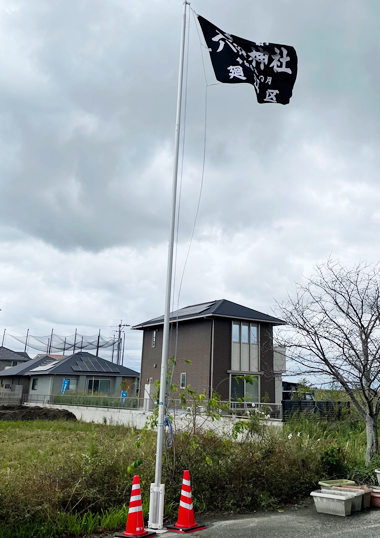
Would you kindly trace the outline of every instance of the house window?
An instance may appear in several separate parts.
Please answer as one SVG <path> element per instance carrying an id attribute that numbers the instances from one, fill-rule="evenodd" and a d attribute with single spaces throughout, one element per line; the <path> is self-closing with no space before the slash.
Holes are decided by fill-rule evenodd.
<path id="1" fill-rule="evenodd" d="M 253 344 L 257 344 L 258 342 L 258 336 L 257 325 L 251 325 L 250 327 L 251 331 L 250 338 L 250 343 Z"/>
<path id="2" fill-rule="evenodd" d="M 230 401 L 235 402 L 259 402 L 259 380 L 258 376 L 241 376 L 231 375 L 230 396 Z"/>
<path id="3" fill-rule="evenodd" d="M 247 324 L 242 324 L 241 329 L 241 333 L 242 343 L 244 343 L 248 344 L 249 342 L 249 325 Z"/>
<path id="4" fill-rule="evenodd" d="M 32 380 L 32 390 L 37 390 L 38 382 L 38 378 L 37 380 L 36 378 Z"/>
<path id="5" fill-rule="evenodd" d="M 77 379 L 71 379 L 67 380 L 69 381 L 68 385 L 67 390 L 71 390 L 76 391 L 77 389 Z"/>
<path id="6" fill-rule="evenodd" d="M 18 364 L 17 361 L 12 361 L 11 365 L 12 367 L 17 365 Z"/>
<path id="7" fill-rule="evenodd" d="M 110 393 L 110 380 L 99 379 L 95 379 L 93 378 L 88 380 L 88 392 L 92 394 L 104 394 L 109 395 Z"/>
<path id="8" fill-rule="evenodd" d="M 156 335 L 157 331 L 155 329 L 152 334 L 152 347 L 153 349 L 156 345 Z"/>
<path id="9" fill-rule="evenodd" d="M 186 373 L 181 373 L 180 382 L 180 387 L 181 389 L 185 389 L 186 387 Z"/>
<path id="10" fill-rule="evenodd" d="M 238 343 L 240 342 L 240 323 L 235 323 L 234 321 L 233 326 L 233 342 Z"/>
<path id="11" fill-rule="evenodd" d="M 234 321 L 232 324 L 232 345 L 231 370 L 241 372 L 259 372 L 259 349 L 258 326 L 259 325 L 251 323 Z"/>

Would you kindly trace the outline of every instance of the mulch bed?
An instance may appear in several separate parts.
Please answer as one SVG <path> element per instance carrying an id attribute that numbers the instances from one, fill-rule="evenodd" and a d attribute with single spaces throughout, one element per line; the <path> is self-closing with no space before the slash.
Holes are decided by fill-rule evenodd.
<path id="1" fill-rule="evenodd" d="M 45 408 L 39 407 L 33 407 L 18 405 L 20 406 L 13 406 L 5 405 L 0 407 L 0 420 L 5 421 L 23 421 L 46 420 L 77 420 L 74 414 L 67 410 Z"/>

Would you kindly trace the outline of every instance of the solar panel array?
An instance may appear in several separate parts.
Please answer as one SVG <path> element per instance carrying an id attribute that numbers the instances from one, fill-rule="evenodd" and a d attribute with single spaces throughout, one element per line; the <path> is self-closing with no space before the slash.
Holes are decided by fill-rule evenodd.
<path id="1" fill-rule="evenodd" d="M 98 371 L 116 373 L 120 373 L 120 370 L 116 364 L 111 363 L 107 361 L 100 361 L 95 357 L 84 357 L 76 361 L 76 363 L 72 365 L 72 370 L 76 372 L 89 372 Z"/>
<path id="2" fill-rule="evenodd" d="M 194 314 L 202 313 L 215 303 L 215 301 L 214 301 L 212 302 L 211 302 L 185 307 L 172 313 L 171 312 L 171 317 L 175 317 L 180 316 L 180 317 Z"/>
<path id="3" fill-rule="evenodd" d="M 46 371 L 56 366 L 57 365 L 57 361 L 53 359 L 47 362 L 44 362 L 39 366 L 30 371 L 34 372 L 45 371 Z"/>
<path id="4" fill-rule="evenodd" d="M 174 319 L 178 317 L 182 318 L 188 316 L 188 315 L 199 314 L 203 312 L 212 306 L 216 301 L 211 301 L 213 302 L 204 303 L 183 308 L 176 311 L 170 313 L 170 319 Z M 155 318 L 149 320 L 149 324 L 156 321 L 163 321 L 163 316 Z"/>

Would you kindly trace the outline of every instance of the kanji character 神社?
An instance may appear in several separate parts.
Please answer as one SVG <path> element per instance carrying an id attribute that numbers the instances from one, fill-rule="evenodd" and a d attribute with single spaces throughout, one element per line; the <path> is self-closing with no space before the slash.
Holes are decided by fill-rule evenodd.
<path id="1" fill-rule="evenodd" d="M 288 104 L 292 95 L 293 88 L 297 75 L 298 60 L 295 49 L 290 46 L 265 42 L 253 42 L 224 32 L 198 14 L 198 19 L 209 51 L 216 78 L 223 83 L 248 83 L 254 86 L 259 103 L 271 103 Z"/>

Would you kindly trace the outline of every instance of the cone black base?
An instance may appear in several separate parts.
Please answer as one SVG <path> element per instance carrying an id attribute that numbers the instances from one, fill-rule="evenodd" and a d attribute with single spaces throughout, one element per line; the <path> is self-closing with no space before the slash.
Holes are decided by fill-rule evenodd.
<path id="1" fill-rule="evenodd" d="M 148 538 L 148 536 L 155 536 L 158 534 L 155 532 L 147 532 L 144 534 L 140 534 L 135 536 L 134 538 Z M 123 534 L 116 534 L 115 533 L 114 538 L 128 538 L 127 535 Z"/>
<path id="2" fill-rule="evenodd" d="M 180 528 L 173 526 L 167 526 L 166 528 L 171 531 L 183 534 L 194 532 L 205 529 L 205 526 L 203 525 L 196 525 L 198 526 L 187 528 Z"/>

